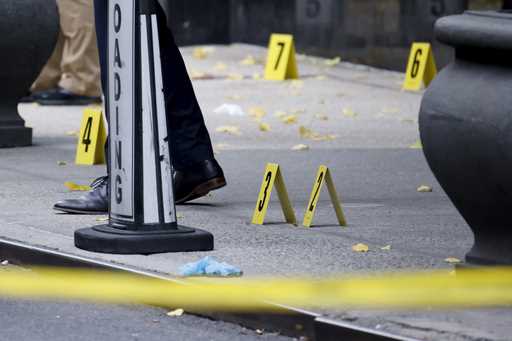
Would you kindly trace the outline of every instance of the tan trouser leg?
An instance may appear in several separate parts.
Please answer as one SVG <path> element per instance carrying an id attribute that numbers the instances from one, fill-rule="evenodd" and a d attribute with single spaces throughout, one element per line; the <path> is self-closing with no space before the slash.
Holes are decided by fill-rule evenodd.
<path id="1" fill-rule="evenodd" d="M 57 87 L 59 82 L 61 79 L 61 63 L 64 40 L 63 34 L 59 34 L 58 40 L 56 46 L 52 55 L 34 83 L 31 88 L 31 92 L 44 91 Z"/>
<path id="2" fill-rule="evenodd" d="M 59 86 L 75 94 L 89 96 L 101 96 L 99 59 L 96 41 L 96 36 L 94 20 L 93 0 L 57 0 L 60 16 L 60 21 L 61 33 L 64 38 L 60 68 L 62 75 Z"/>

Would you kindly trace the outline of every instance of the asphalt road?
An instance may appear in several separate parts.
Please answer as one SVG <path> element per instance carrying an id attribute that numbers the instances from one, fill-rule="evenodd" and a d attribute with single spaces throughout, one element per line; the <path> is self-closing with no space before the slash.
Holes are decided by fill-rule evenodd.
<path id="1" fill-rule="evenodd" d="M 210 320 L 205 318 L 185 314 L 179 317 L 169 317 L 166 310 L 142 306 L 123 306 L 95 305 L 79 303 L 45 302 L 0 300 L 0 340 L 10 341 L 15 340 L 40 341 L 99 340 L 141 340 L 164 341 L 209 340 L 213 341 L 238 340 L 293 340 L 286 337 L 262 331 L 249 330 L 234 324 Z"/>

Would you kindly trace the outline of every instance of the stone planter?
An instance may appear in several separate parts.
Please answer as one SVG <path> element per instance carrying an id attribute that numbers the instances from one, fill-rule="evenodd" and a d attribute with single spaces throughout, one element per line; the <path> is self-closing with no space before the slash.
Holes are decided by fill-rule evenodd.
<path id="1" fill-rule="evenodd" d="M 0 7 L 0 138 L 0 147 L 26 146 L 31 144 L 32 138 L 32 129 L 26 127 L 17 110 L 17 105 L 20 98 L 26 94 L 29 88 L 50 56 L 56 43 L 59 27 L 59 19 L 55 0 L 0 0 Z"/>
<path id="2" fill-rule="evenodd" d="M 467 263 L 492 265 L 499 264 L 512 265 L 512 154 L 512 15 L 504 12 L 466 12 L 465 14 L 443 18 L 436 23 L 435 30 L 438 40 L 456 48 L 456 60 L 445 68 L 431 84 L 424 96 L 420 112 L 419 124 L 425 155 L 432 170 L 445 191 L 473 231 L 475 239 L 474 245 L 466 257 Z"/>

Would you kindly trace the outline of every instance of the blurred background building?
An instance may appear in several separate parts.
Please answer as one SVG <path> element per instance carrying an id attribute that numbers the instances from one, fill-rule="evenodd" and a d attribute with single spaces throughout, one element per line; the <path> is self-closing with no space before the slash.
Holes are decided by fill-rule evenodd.
<path id="1" fill-rule="evenodd" d="M 433 24 L 439 17 L 461 13 L 466 10 L 501 9 L 511 5 L 509 0 L 206 0 L 173 0 L 167 10 L 171 14 L 170 21 L 179 45 L 226 43 L 241 42 L 266 46 L 271 32 L 294 34 L 298 52 L 327 57 L 341 56 L 343 60 L 396 70 L 404 70 L 411 43 L 415 41 L 433 42 L 435 55 L 439 66 L 445 65 L 452 57 L 452 50 L 435 42 L 433 34 Z"/>

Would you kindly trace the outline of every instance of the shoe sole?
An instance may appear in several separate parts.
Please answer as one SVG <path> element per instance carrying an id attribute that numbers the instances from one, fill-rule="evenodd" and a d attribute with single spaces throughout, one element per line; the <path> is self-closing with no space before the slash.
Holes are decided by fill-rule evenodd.
<path id="1" fill-rule="evenodd" d="M 203 197 L 210 193 L 212 191 L 217 190 L 226 186 L 226 181 L 224 177 L 219 177 L 210 180 L 198 186 L 188 195 L 182 199 L 176 200 L 176 204 L 183 204 L 190 201 Z"/>
<path id="2" fill-rule="evenodd" d="M 42 106 L 81 106 L 93 104 L 97 104 L 101 103 L 101 101 L 91 100 L 74 100 L 70 101 L 62 100 L 36 100 L 37 103 Z"/>
<path id="3" fill-rule="evenodd" d="M 108 211 L 88 211 L 72 209 L 62 208 L 57 207 L 53 207 L 54 210 L 57 211 L 65 213 L 73 214 L 88 215 L 104 215 L 108 214 Z"/>

